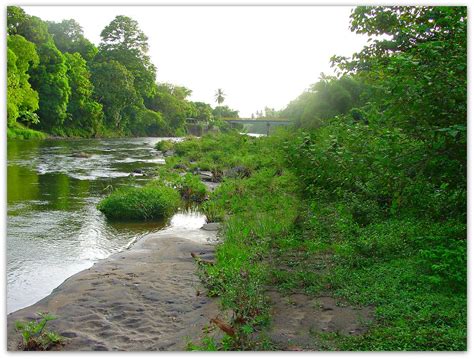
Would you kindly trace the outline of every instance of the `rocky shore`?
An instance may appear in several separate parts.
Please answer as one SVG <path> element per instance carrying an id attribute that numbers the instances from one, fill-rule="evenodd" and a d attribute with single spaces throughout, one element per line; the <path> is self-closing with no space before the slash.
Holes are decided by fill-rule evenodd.
<path id="1" fill-rule="evenodd" d="M 94 351 L 98 350 L 127 351 L 185 350 L 188 342 L 199 338 L 203 327 L 209 324 L 210 320 L 218 315 L 217 301 L 206 297 L 196 272 L 196 263 L 190 253 L 194 253 L 207 260 L 212 259 L 217 231 L 206 229 L 174 231 L 163 230 L 145 237 L 128 250 L 116 254 L 69 278 L 48 296 L 37 303 L 8 315 L 7 340 L 7 347 L 9 351 L 17 350 L 22 336 L 15 331 L 15 320 L 25 321 L 37 318 L 36 312 L 49 312 L 59 318 L 48 323 L 48 327 L 67 338 L 62 350 L 71 351 Z"/>

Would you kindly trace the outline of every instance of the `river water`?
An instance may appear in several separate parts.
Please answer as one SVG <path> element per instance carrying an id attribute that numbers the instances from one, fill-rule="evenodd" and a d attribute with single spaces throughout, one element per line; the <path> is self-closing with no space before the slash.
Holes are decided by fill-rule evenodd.
<path id="1" fill-rule="evenodd" d="M 153 147 L 161 138 L 134 138 L 130 139 L 45 140 L 9 141 L 7 153 L 8 164 L 7 171 L 7 309 L 8 313 L 32 304 L 46 296 L 68 277 L 91 266 L 97 261 L 125 248 L 146 234 L 167 227 L 199 227 L 204 223 L 205 217 L 195 212 L 180 212 L 168 221 L 140 222 L 109 222 L 95 206 L 111 189 L 126 185 L 136 185 L 149 179 L 132 174 L 138 169 L 146 173 L 164 163 L 164 158 Z"/>

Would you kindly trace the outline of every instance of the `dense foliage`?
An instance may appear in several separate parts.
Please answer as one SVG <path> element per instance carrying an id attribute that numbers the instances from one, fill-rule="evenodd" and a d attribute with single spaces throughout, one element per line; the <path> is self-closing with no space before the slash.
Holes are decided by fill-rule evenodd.
<path id="1" fill-rule="evenodd" d="M 140 30 L 138 22 L 126 16 L 118 16 L 101 31 L 101 41 L 98 47 L 85 38 L 81 26 L 73 18 L 59 23 L 43 21 L 37 17 L 28 15 L 19 7 L 10 5 L 7 9 L 8 65 L 7 102 L 9 138 L 22 138 L 37 137 L 38 130 L 57 136 L 97 137 L 108 136 L 184 135 L 186 131 L 186 118 L 194 118 L 204 125 L 212 124 L 215 119 L 219 117 L 207 103 L 189 101 L 191 91 L 184 87 L 157 83 L 156 69 L 148 55 L 148 37 Z"/>
<path id="2" fill-rule="evenodd" d="M 265 289 L 277 287 L 283 293 L 306 293 L 313 296 L 330 295 L 353 304 L 375 308 L 375 317 L 366 334 L 357 336 L 315 334 L 312 348 L 350 350 L 467 350 L 467 164 L 466 160 L 467 126 L 467 9 L 463 7 L 357 7 L 351 17 L 353 31 L 375 36 L 368 46 L 351 58 L 333 57 L 338 76 L 322 76 L 319 82 L 290 104 L 282 113 L 296 121 L 298 128 L 290 133 L 237 145 L 226 138 L 214 139 L 213 147 L 207 147 L 209 139 L 179 144 L 177 153 L 201 164 L 208 158 L 220 159 L 221 151 L 239 155 L 242 163 L 254 153 L 261 164 L 244 178 L 226 179 L 203 206 L 205 211 L 224 221 L 224 241 L 217 249 L 217 264 L 204 269 L 203 278 L 211 294 L 219 295 L 224 306 L 234 312 L 230 322 L 238 334 L 216 342 L 207 337 L 201 346 L 190 346 L 195 349 L 226 349 L 273 348 L 259 333 L 264 333 L 269 308 L 265 301 Z M 205 156 L 196 155 L 206 147 Z"/>

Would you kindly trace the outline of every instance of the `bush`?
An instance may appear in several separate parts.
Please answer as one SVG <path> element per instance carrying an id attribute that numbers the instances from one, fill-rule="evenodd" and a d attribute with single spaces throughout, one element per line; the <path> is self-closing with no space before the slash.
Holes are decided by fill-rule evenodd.
<path id="1" fill-rule="evenodd" d="M 165 152 L 174 148 L 174 142 L 173 142 L 169 140 L 161 140 L 155 144 L 155 149 L 159 151 Z"/>
<path id="2" fill-rule="evenodd" d="M 98 209 L 105 214 L 107 218 L 114 219 L 153 219 L 166 217 L 174 212 L 178 207 L 180 203 L 180 198 L 178 193 L 175 189 L 161 185 L 154 184 L 140 188 L 130 187 L 117 190 L 101 201 L 98 205 Z"/>
<path id="3" fill-rule="evenodd" d="M 175 183 L 178 190 L 184 200 L 189 201 L 195 202 L 199 203 L 205 200 L 207 195 L 206 186 L 202 183 L 200 179 L 197 175 L 193 175 L 188 173 L 184 176 L 179 178 Z"/>
<path id="4" fill-rule="evenodd" d="M 225 216 L 225 210 L 215 202 L 213 201 L 207 201 L 201 206 L 201 210 L 206 216 L 207 221 L 208 223 L 215 222 L 221 222 L 224 220 Z"/>

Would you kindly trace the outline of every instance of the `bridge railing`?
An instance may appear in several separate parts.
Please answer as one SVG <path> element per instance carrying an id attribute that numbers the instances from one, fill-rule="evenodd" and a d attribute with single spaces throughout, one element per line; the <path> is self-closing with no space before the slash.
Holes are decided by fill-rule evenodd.
<path id="1" fill-rule="evenodd" d="M 288 122 L 292 121 L 287 118 L 271 117 L 250 118 L 231 118 L 223 117 L 225 118 L 221 118 L 221 120 L 228 121 L 240 121 L 238 120 L 247 121 L 255 121 L 256 123 L 258 122 L 273 121 L 277 122 L 279 121 L 284 122 Z"/>

